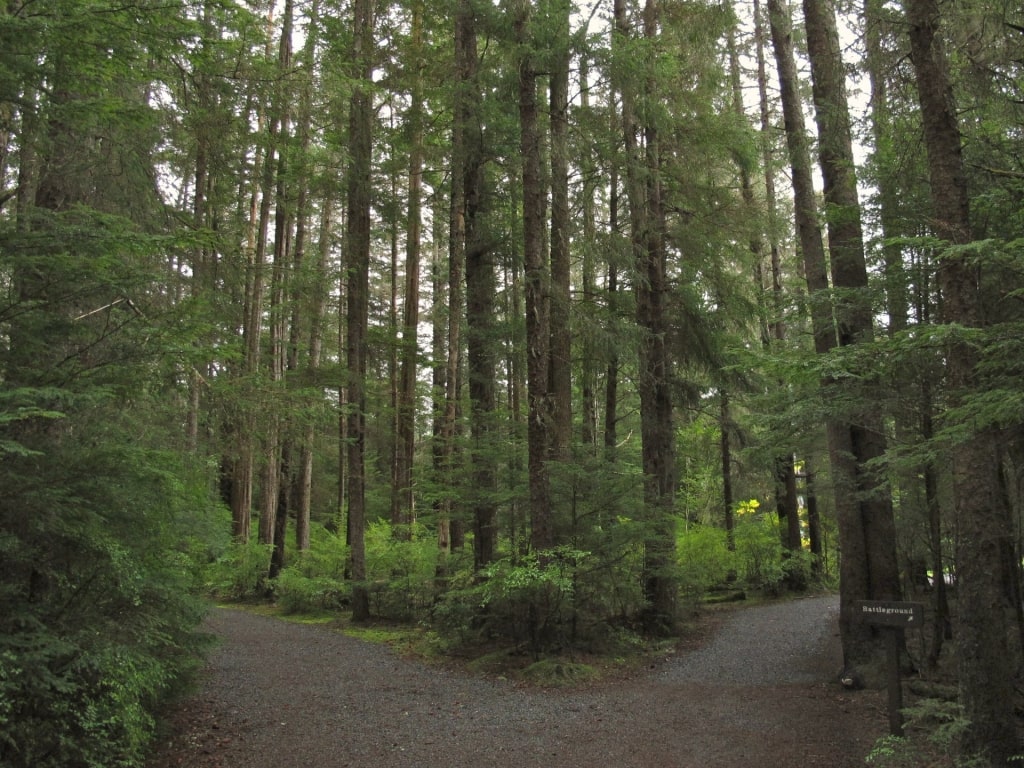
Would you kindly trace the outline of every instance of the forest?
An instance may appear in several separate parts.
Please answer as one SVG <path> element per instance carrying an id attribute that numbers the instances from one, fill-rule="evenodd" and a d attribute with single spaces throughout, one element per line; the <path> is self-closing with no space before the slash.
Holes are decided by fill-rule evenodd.
<path id="1" fill-rule="evenodd" d="M 283 609 L 423 625 L 443 652 L 498 639 L 537 655 L 575 649 L 611 654 L 678 633 L 681 619 L 719 589 L 773 595 L 825 587 L 840 592 L 844 681 L 875 686 L 885 650 L 878 632 L 854 616 L 858 600 L 923 601 L 928 624 L 907 663 L 951 678 L 956 751 L 973 765 L 1006 766 L 1024 753 L 1018 734 L 1024 641 L 1024 9 L 1008 0 L 183 0 L 2 0 L 0 17 L 0 766 L 142 766 L 164 702 L 180 691 L 203 656 L 200 623 L 208 600 L 272 600 Z"/>

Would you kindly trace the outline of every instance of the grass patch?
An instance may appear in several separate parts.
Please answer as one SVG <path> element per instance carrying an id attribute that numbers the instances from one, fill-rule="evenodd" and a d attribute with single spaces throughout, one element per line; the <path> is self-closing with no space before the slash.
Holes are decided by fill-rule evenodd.
<path id="1" fill-rule="evenodd" d="M 556 658 L 541 660 L 530 665 L 523 670 L 522 677 L 525 681 L 544 687 L 577 685 L 596 681 L 602 677 L 601 671 L 596 667 L 584 663 L 564 661 Z"/>

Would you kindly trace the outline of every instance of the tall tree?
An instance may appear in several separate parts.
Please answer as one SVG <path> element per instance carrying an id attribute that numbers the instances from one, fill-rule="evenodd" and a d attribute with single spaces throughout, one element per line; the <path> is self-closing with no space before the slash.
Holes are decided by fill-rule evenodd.
<path id="1" fill-rule="evenodd" d="M 312 386 L 319 373 L 323 353 L 324 329 L 328 289 L 328 269 L 330 250 L 330 234 L 335 201 L 332 186 L 321 197 L 316 238 L 316 259 L 310 260 L 306 254 L 311 239 L 306 233 L 313 228 L 313 183 L 311 178 L 317 170 L 311 159 L 316 58 L 320 44 L 320 0 L 314 0 L 310 12 L 310 24 L 302 51 L 297 130 L 299 136 L 297 177 L 301 180 L 296 203 L 296 230 L 293 269 L 296 278 L 292 298 L 293 306 L 289 360 L 289 366 L 318 403 L 321 394 Z M 296 548 L 299 552 L 309 549 L 314 467 L 314 445 L 318 424 L 308 417 L 302 425 L 302 431 L 294 439 L 298 455 L 290 493 L 295 516 L 295 534 Z M 300 350 L 306 332 L 304 359 Z"/>
<path id="2" fill-rule="evenodd" d="M 845 75 L 832 0 L 803 0 L 818 136 L 819 163 L 822 171 L 831 274 L 836 292 L 835 310 L 839 345 L 870 344 L 874 338 L 873 315 L 868 283 Z M 864 571 L 868 583 L 861 599 L 895 599 L 901 595 L 891 489 L 888 481 L 870 470 L 886 453 L 887 442 L 882 421 L 874 406 L 866 403 L 852 418 L 848 426 L 856 467 L 854 491 L 859 504 L 856 517 L 848 522 L 850 536 L 863 537 L 865 561 L 843 566 Z M 848 613 L 852 608 L 847 599 L 842 609 L 844 622 L 853 620 Z"/>
<path id="3" fill-rule="evenodd" d="M 352 620 L 363 621 L 369 618 L 369 600 L 366 585 L 365 533 L 366 525 L 366 408 L 369 279 L 371 235 L 373 121 L 372 78 L 374 35 L 374 0 L 354 0 L 352 7 L 352 56 L 353 89 L 349 104 L 348 140 L 350 155 L 347 177 L 347 207 L 345 241 L 346 296 L 347 423 L 347 430 L 350 443 L 348 455 L 348 525 L 350 552 L 350 574 L 353 581 Z"/>
<path id="4" fill-rule="evenodd" d="M 278 81 L 274 96 L 279 148 L 274 162 L 275 195 L 273 259 L 270 280 L 268 373 L 267 377 L 272 393 L 277 395 L 284 382 L 288 339 L 286 299 L 294 220 L 294 192 L 288 178 L 288 145 L 291 129 L 291 101 L 292 35 L 294 10 L 292 0 L 286 0 L 282 14 L 282 26 L 277 59 Z M 282 475 L 288 472 L 280 413 L 268 414 L 261 488 L 260 543 L 273 545 L 269 574 L 273 578 L 283 568 L 287 519 L 288 483 L 282 483 Z"/>
<path id="5" fill-rule="evenodd" d="M 814 190 L 809 142 L 804 121 L 788 6 L 781 0 L 768 0 L 767 9 L 779 82 L 792 182 L 795 220 L 799 246 L 802 255 L 816 354 L 825 356 L 838 345 L 828 293 L 829 287 L 824 244 L 817 222 L 817 202 Z M 858 512 L 852 484 L 855 474 L 848 432 L 836 417 L 831 417 L 825 425 L 830 457 L 836 484 L 836 509 L 839 519 L 847 523 L 843 531 L 843 560 L 852 568 L 862 569 L 865 556 L 863 539 L 858 527 L 848 523 L 857 519 Z M 846 594 L 847 611 L 841 615 L 840 625 L 846 666 L 852 668 L 859 657 L 850 652 L 857 646 L 871 643 L 864 626 L 852 619 L 852 602 L 863 597 L 867 589 L 866 574 L 856 569 L 852 578 L 845 573 L 840 585 L 841 595 Z M 820 382 L 823 390 L 832 385 L 827 377 Z"/>
<path id="6" fill-rule="evenodd" d="M 549 318 L 551 334 L 549 363 L 551 422 L 551 450 L 554 458 L 567 459 L 572 433 L 572 337 L 570 324 L 571 284 L 569 184 L 569 118 L 570 18 L 571 0 L 558 0 L 548 3 L 547 38 L 550 42 L 546 52 L 550 60 L 549 89 L 550 172 L 551 186 L 550 239 L 550 299 Z"/>
<path id="7" fill-rule="evenodd" d="M 467 375 L 470 401 L 471 461 L 473 481 L 471 487 L 475 563 L 479 569 L 494 560 L 497 543 L 496 508 L 497 458 L 492 439 L 496 431 L 496 364 L 495 305 L 496 277 L 494 259 L 495 238 L 488 230 L 487 218 L 494 194 L 488 189 L 482 111 L 482 97 L 476 39 L 477 34 L 476 11 L 468 1 L 460 4 L 457 14 L 458 33 L 457 64 L 460 74 L 460 86 L 456 96 L 458 121 L 461 137 L 461 176 L 452 180 L 462 186 L 460 199 L 465 208 L 461 212 L 464 241 L 466 300 Z"/>
<path id="8" fill-rule="evenodd" d="M 550 275 L 543 243 L 545 196 L 542 177 L 542 152 L 537 100 L 537 66 L 533 33 L 534 13 L 531 0 L 516 0 L 514 7 L 514 30 L 519 52 L 517 57 L 520 143 L 522 161 L 523 243 L 525 291 L 528 400 L 528 467 L 530 502 L 531 544 L 535 550 L 547 549 L 555 544 L 547 463 L 550 450 L 549 357 L 550 353 L 549 287 Z"/>
<path id="9" fill-rule="evenodd" d="M 410 150 L 409 154 L 405 267 L 405 284 L 401 330 L 399 385 L 396 412 L 396 456 L 392 494 L 392 521 L 401 526 L 410 526 L 414 519 L 413 464 L 415 448 L 417 406 L 416 402 L 420 289 L 420 268 L 422 245 L 422 198 L 424 150 L 423 143 L 424 104 L 423 89 L 423 0 L 415 0 L 412 7 L 410 64 L 412 71 L 410 105 L 406 119 L 408 123 Z"/>
<path id="10" fill-rule="evenodd" d="M 620 89 L 630 220 L 630 236 L 634 253 L 636 318 L 640 333 L 637 389 L 640 401 L 640 411 L 646 533 L 644 545 L 643 586 L 648 609 L 645 621 L 650 632 L 671 631 L 676 619 L 676 581 L 671 567 L 674 550 L 674 520 L 672 516 L 675 476 L 674 424 L 670 376 L 671 367 L 667 349 L 667 290 L 665 225 L 662 195 L 660 134 L 653 109 L 646 103 L 644 123 L 639 120 L 638 99 L 653 100 L 655 95 L 652 65 L 658 36 L 659 16 L 657 0 L 647 0 L 641 13 L 642 49 L 647 61 L 636 92 L 633 83 L 623 82 Z M 615 33 L 625 43 L 633 36 L 624 3 L 615 2 Z"/>
<path id="11" fill-rule="evenodd" d="M 1014 689 L 1012 676 L 1006 673 L 1008 659 L 1018 663 L 1008 643 L 1007 606 L 1003 566 L 1007 551 L 1012 553 L 1010 518 L 999 475 L 1001 459 L 995 430 L 971 428 L 952 445 L 953 489 L 958 528 L 957 569 L 959 590 L 957 632 L 960 696 L 968 722 L 964 748 L 967 754 L 980 756 L 992 766 L 1008 766 L 1021 752 L 1013 710 Z M 967 328 L 981 326 L 978 268 L 963 247 L 972 241 L 970 210 L 961 136 L 948 64 L 941 36 L 941 11 L 936 0 L 905 0 L 905 8 L 928 161 L 934 231 L 948 247 L 941 257 L 937 278 L 942 297 L 943 321 Z M 962 332 L 950 332 L 945 350 L 947 375 L 955 403 L 960 403 L 982 384 L 977 369 L 978 353 Z"/>

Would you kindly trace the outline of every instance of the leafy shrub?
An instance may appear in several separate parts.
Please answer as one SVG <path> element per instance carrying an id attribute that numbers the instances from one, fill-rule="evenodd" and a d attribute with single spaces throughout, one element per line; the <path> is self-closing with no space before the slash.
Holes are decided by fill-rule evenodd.
<path id="1" fill-rule="evenodd" d="M 369 525 L 365 538 L 368 582 L 370 587 L 371 609 L 375 615 L 390 619 L 405 620 L 424 615 L 435 598 L 435 582 L 438 552 L 436 541 L 420 524 L 415 524 L 399 537 L 390 522 L 378 521 Z"/>
<path id="2" fill-rule="evenodd" d="M 786 578 L 786 572 L 783 566 L 781 540 L 777 522 L 773 513 L 759 512 L 759 504 L 755 501 L 742 503 L 738 508 L 734 530 L 735 551 L 741 578 L 750 587 L 773 593 L 780 591 Z"/>
<path id="3" fill-rule="evenodd" d="M 311 577 L 304 575 L 299 567 L 289 567 L 282 570 L 278 575 L 274 585 L 275 600 L 285 613 L 311 613 L 340 610 L 350 602 L 351 588 L 346 581 L 328 576 Z"/>
<path id="4" fill-rule="evenodd" d="M 74 429 L 39 451 L 6 458 L 0 465 L 0 484 L 7 490 L 0 502 L 0 598 L 5 609 L 0 612 L 0 764 L 10 768 L 109 767 L 139 765 L 155 729 L 155 712 L 195 666 L 201 638 L 193 631 L 202 616 L 202 605 L 195 597 L 197 569 L 189 553 L 188 532 L 203 516 L 216 514 L 205 477 L 173 454 L 134 445 L 128 430 L 118 431 L 118 414 L 98 409 L 93 423 L 80 417 Z"/>
<path id="5" fill-rule="evenodd" d="M 343 537 L 318 524 L 312 524 L 310 530 L 310 545 L 308 549 L 300 553 L 290 567 L 301 574 L 310 578 L 327 577 L 338 580 L 344 579 L 349 553 L 349 548 Z"/>
<path id="6" fill-rule="evenodd" d="M 698 596 L 711 587 L 725 583 L 737 570 L 737 553 L 728 549 L 726 530 L 712 526 L 693 525 L 677 534 L 677 554 L 682 591 Z"/>
<path id="7" fill-rule="evenodd" d="M 590 554 L 567 547 L 558 548 L 515 558 L 503 558 L 489 565 L 473 583 L 447 592 L 434 615 L 443 632 L 461 634 L 464 641 L 498 638 L 504 638 L 527 648 L 536 655 L 547 650 L 571 645 L 574 624 L 576 617 L 575 594 L 578 571 Z"/>
<path id="8" fill-rule="evenodd" d="M 268 589 L 267 581 L 272 545 L 261 544 L 255 540 L 244 542 L 232 542 L 219 557 L 206 567 L 206 583 L 210 592 L 219 599 L 236 600 L 244 600 L 265 597 Z"/>

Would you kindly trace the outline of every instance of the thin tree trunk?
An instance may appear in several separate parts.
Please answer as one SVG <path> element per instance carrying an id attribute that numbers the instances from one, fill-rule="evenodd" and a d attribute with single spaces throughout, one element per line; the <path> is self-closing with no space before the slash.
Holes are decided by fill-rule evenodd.
<path id="1" fill-rule="evenodd" d="M 719 427 L 720 433 L 720 448 L 721 470 L 723 481 L 723 489 L 724 523 L 726 534 L 727 547 L 729 551 L 735 551 L 734 499 L 732 481 L 732 453 L 730 437 L 731 420 L 730 405 L 727 391 L 722 389 L 719 396 L 720 402 Z"/>
<path id="2" fill-rule="evenodd" d="M 272 393 L 276 394 L 283 383 L 285 366 L 286 316 L 284 309 L 286 290 L 286 263 L 289 257 L 293 212 L 286 177 L 288 159 L 285 148 L 290 138 L 290 95 L 286 84 L 289 80 L 292 54 L 293 1 L 286 0 L 284 4 L 277 66 L 279 80 L 273 98 L 273 120 L 278 126 L 276 138 L 270 150 L 277 155 L 273 170 L 275 185 L 274 241 L 270 291 L 268 378 Z M 282 485 L 283 441 L 281 420 L 276 408 L 271 408 L 264 415 L 267 426 L 261 482 L 261 510 L 259 542 L 273 546 L 269 571 L 272 579 L 283 568 L 285 542 L 276 535 L 287 523 L 287 517 L 278 524 L 278 514 L 287 508 L 287 486 Z"/>
<path id="3" fill-rule="evenodd" d="M 572 387 L 570 241 L 568 116 L 570 9 L 569 0 L 559 0 L 552 5 L 550 21 L 554 46 L 551 52 L 552 68 L 549 78 L 549 108 L 551 192 L 550 235 L 550 298 L 549 319 L 551 336 L 549 369 L 551 422 L 551 456 L 558 461 L 568 459 L 572 432 Z"/>
<path id="4" fill-rule="evenodd" d="M 432 219 L 433 223 L 433 242 L 431 272 L 432 303 L 430 313 L 432 331 L 431 336 L 431 377 L 432 409 L 431 450 L 432 474 L 435 482 L 444 482 L 447 475 L 446 467 L 445 424 L 447 397 L 446 375 L 448 364 L 446 345 L 447 317 L 445 312 L 447 289 L 445 262 L 450 260 L 450 245 L 452 233 L 451 219 L 443 239 L 440 234 L 445 228 L 441 223 L 444 219 L 440 195 L 436 195 Z M 437 589 L 444 589 L 447 577 L 447 558 L 451 551 L 450 506 L 446 498 L 439 495 L 433 505 L 437 528 L 438 561 L 436 571 Z M 446 260 L 443 256 L 444 252 L 449 254 Z"/>
<path id="5" fill-rule="evenodd" d="M 617 414 L 619 361 L 617 352 L 613 349 L 610 353 L 605 375 L 603 418 L 604 423 L 603 434 L 603 443 L 607 460 L 613 461 L 618 440 L 617 435 L 618 413 Z M 609 230 L 614 238 L 621 233 L 619 210 L 619 176 L 617 169 L 613 167 L 609 181 L 610 192 L 609 207 Z M 618 267 L 610 261 L 607 267 L 606 289 L 608 314 L 610 318 L 615 318 L 618 311 Z"/>
<path id="6" fill-rule="evenodd" d="M 442 501 L 439 513 L 439 546 L 449 551 L 462 548 L 462 519 L 454 519 L 452 493 L 456 486 L 455 475 L 456 439 L 458 432 L 459 401 L 461 393 L 462 319 L 464 303 L 463 283 L 466 255 L 466 206 L 464 181 L 467 167 L 467 141 L 466 130 L 461 120 L 455 120 L 453 127 L 451 154 L 451 183 L 448 282 L 447 353 L 444 376 L 445 388 L 444 410 L 441 423 L 440 454 L 437 461 L 441 475 L 441 481 L 449 489 Z M 464 55 L 464 47 L 471 44 L 462 39 L 475 28 L 472 8 L 467 0 L 460 0 L 456 10 L 455 28 L 456 50 Z M 455 75 L 459 90 L 472 87 L 468 77 L 475 63 L 459 60 Z"/>
<path id="7" fill-rule="evenodd" d="M 581 273 L 584 313 L 586 317 L 596 317 L 597 291 L 596 261 L 593 252 L 596 241 L 597 225 L 595 200 L 599 178 L 594 157 L 597 147 L 592 145 L 580 158 L 583 181 L 582 196 L 582 234 L 583 240 Z M 583 333 L 581 341 L 581 418 L 580 441 L 585 446 L 596 446 L 598 419 L 597 394 L 598 374 L 596 349 L 591 341 L 592 333 Z M 588 117 L 591 109 L 589 81 L 589 66 L 585 55 L 580 59 L 581 109 Z"/>
<path id="8" fill-rule="evenodd" d="M 751 236 L 749 249 L 755 260 L 755 274 L 763 318 L 762 339 L 766 347 L 785 341 L 786 333 L 782 310 L 783 306 L 779 249 L 775 224 L 776 204 L 772 162 L 763 33 L 759 2 L 754 1 L 755 37 L 760 115 L 760 129 L 764 167 L 771 274 L 771 302 L 767 301 L 764 295 L 763 263 L 765 247 L 760 230 Z M 776 480 L 775 485 L 776 509 L 779 520 L 783 545 L 790 551 L 799 551 L 802 546 L 793 454 L 787 451 L 778 455 L 774 460 Z M 739 57 L 733 34 L 730 30 L 729 42 L 729 59 L 734 108 L 739 117 L 744 117 Z M 756 222 L 757 212 L 753 184 L 745 163 L 741 161 L 739 165 L 742 197 L 752 220 Z M 780 388 L 785 386 L 784 382 L 779 382 Z"/>
<path id="9" fill-rule="evenodd" d="M 328 286 L 327 277 L 330 248 L 330 231 L 334 201 L 332 191 L 326 191 L 321 202 L 318 230 L 317 258 L 307 288 L 293 290 L 293 309 L 289 361 L 289 368 L 296 371 L 304 369 L 307 381 L 314 380 L 321 363 Z M 306 261 L 306 233 L 310 224 L 310 177 L 312 173 L 309 152 L 311 142 L 312 98 L 314 83 L 314 61 L 319 43 L 320 0 L 314 0 L 310 12 L 311 23 L 302 52 L 303 76 L 297 128 L 300 138 L 300 186 L 296 206 L 296 230 L 293 266 L 293 273 L 298 276 Z M 313 481 L 314 442 L 316 437 L 316 425 L 309 419 L 300 436 L 294 439 L 298 446 L 298 459 L 292 478 L 291 495 L 295 518 L 295 547 L 300 553 L 310 547 L 310 521 Z M 299 347 L 303 328 L 302 317 L 308 317 L 307 325 L 308 337 L 304 363 L 300 359 Z"/>
<path id="10" fill-rule="evenodd" d="M 420 286 L 419 278 L 422 230 L 422 213 L 423 143 L 422 48 L 423 2 L 419 0 L 413 4 L 412 32 L 413 62 L 415 69 L 410 108 L 407 116 L 411 129 L 411 143 L 409 163 L 405 266 L 405 290 L 402 323 L 401 358 L 397 414 L 396 459 L 393 493 L 395 498 L 392 517 L 393 522 L 401 526 L 411 526 L 414 521 L 413 466 L 415 447 L 417 365 Z"/>

